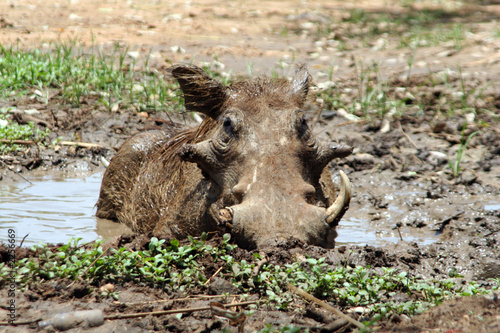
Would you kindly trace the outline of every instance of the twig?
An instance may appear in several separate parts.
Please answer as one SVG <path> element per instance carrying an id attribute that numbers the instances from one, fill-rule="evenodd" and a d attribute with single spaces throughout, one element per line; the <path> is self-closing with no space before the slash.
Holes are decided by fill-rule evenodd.
<path id="1" fill-rule="evenodd" d="M 0 321 L 0 326 L 5 326 L 10 325 L 14 326 L 23 325 L 28 325 L 36 323 L 42 320 L 41 318 L 37 318 L 37 319 L 32 320 L 16 321 L 11 323 L 7 321 Z"/>
<path id="2" fill-rule="evenodd" d="M 87 268 L 84 272 L 83 271 L 82 277 L 86 275 L 89 270 L 101 257 L 107 253 L 110 248 L 109 246 L 108 248 L 101 253 Z"/>
<path id="3" fill-rule="evenodd" d="M 403 240 L 402 235 L 400 231 L 400 226 L 402 225 L 401 223 L 397 223 L 395 227 L 394 226 L 393 231 L 395 228 L 398 232 L 399 236 L 402 242 Z"/>
<path id="4" fill-rule="evenodd" d="M 171 299 L 167 299 L 151 301 L 131 302 L 124 302 L 116 301 L 112 302 L 113 304 L 118 305 L 139 305 L 146 304 L 159 303 L 170 302 L 170 301 L 174 302 L 191 300 L 206 299 L 218 298 L 227 297 L 234 297 L 239 295 L 194 295 L 188 297 Z"/>
<path id="5" fill-rule="evenodd" d="M 404 131 L 402 127 L 400 122 L 399 121 L 397 122 L 399 129 L 405 137 L 410 143 L 410 144 L 414 146 L 414 148 L 418 149 L 418 147 L 413 141 Z"/>
<path id="6" fill-rule="evenodd" d="M 104 255 L 105 255 L 110 248 L 108 248 L 102 252 L 86 269 L 81 276 L 78 276 L 78 280 L 82 281 L 82 277 L 84 277 L 92 266 Z M 68 285 L 68 287 L 75 283 L 77 281 L 74 281 Z"/>
<path id="7" fill-rule="evenodd" d="M 337 315 L 347 320 L 351 323 L 359 328 L 364 328 L 365 326 L 363 324 L 356 320 L 346 315 L 332 306 L 321 300 L 313 296 L 301 289 L 290 284 L 287 284 L 288 288 L 294 292 L 307 299 L 321 306 L 327 310 L 332 312 Z"/>
<path id="8" fill-rule="evenodd" d="M 172 310 L 159 311 L 128 314 L 121 314 L 104 316 L 105 320 L 125 319 L 132 318 L 144 317 L 149 315 L 156 316 L 168 314 L 187 313 L 195 312 L 200 311 L 211 310 L 213 307 L 207 306 L 205 307 L 187 308 Z M 0 326 L 4 326 L 11 325 L 15 326 L 22 325 L 27 325 L 35 323 L 43 319 L 38 318 L 38 319 L 33 320 L 19 321 L 11 323 L 4 321 L 0 322 Z M 259 303 L 258 299 L 257 301 L 250 301 L 232 304 L 221 305 L 225 308 L 236 306 L 244 306 Z"/>
<path id="9" fill-rule="evenodd" d="M 36 143 L 35 141 L 31 140 L 14 140 L 4 139 L 0 139 L 0 143 L 21 144 L 19 145 L 31 145 Z"/>
<path id="10" fill-rule="evenodd" d="M 487 234 L 482 237 L 488 237 L 498 232 L 500 232 L 500 229 L 493 231 L 488 234 Z"/>
<path id="11" fill-rule="evenodd" d="M 31 184 L 33 184 L 30 180 L 19 173 L 18 173 L 13 170 L 4 162 L 0 159 L 0 161 L 6 168 L 8 170 L 12 172 Z"/>
<path id="12" fill-rule="evenodd" d="M 260 260 L 254 268 L 252 274 L 252 276 L 256 277 L 263 266 L 265 264 L 269 261 L 268 260 L 267 258 L 264 258 Z"/>
<path id="13" fill-rule="evenodd" d="M 359 120 L 345 122 L 334 126 L 336 127 L 345 126 L 353 124 L 358 124 L 366 122 L 368 120 L 363 119 Z"/>
<path id="14" fill-rule="evenodd" d="M 29 235 L 29 233 L 25 235 L 22 240 L 19 246 L 19 248 L 21 248 L 25 240 Z"/>
<path id="15" fill-rule="evenodd" d="M 318 111 L 316 113 L 313 121 L 310 128 L 313 129 L 315 128 L 321 117 L 321 114 L 323 110 L 321 107 L 318 107 Z"/>
<path id="16" fill-rule="evenodd" d="M 63 141 L 59 142 L 60 145 L 81 147 L 86 148 L 104 148 L 102 145 L 89 143 L 80 142 L 68 141 Z"/>
<path id="17" fill-rule="evenodd" d="M 215 302 L 210 302 L 210 309 L 213 316 L 221 317 L 229 320 L 229 326 L 238 326 L 238 333 L 244 333 L 245 322 L 246 320 L 246 316 L 244 312 L 237 312 L 229 310 L 226 310 L 224 304 L 219 303 Z"/>
<path id="18" fill-rule="evenodd" d="M 210 282 L 212 278 L 218 274 L 222 269 L 223 268 L 222 266 L 208 279 L 207 280 L 204 284 L 205 285 L 206 285 Z"/>
<path id="19" fill-rule="evenodd" d="M 110 315 L 104 317 L 104 319 L 112 320 L 117 319 L 137 318 L 151 315 L 154 316 L 158 316 L 167 314 L 188 313 L 200 311 L 210 310 L 211 309 L 210 305 L 205 307 L 185 308 L 170 310 L 160 311 L 148 312 L 128 314 L 124 314 Z M 232 304 L 227 304 L 223 305 L 224 308 L 236 306 L 242 306 L 259 303 L 258 299 L 257 301 L 250 301 Z"/>

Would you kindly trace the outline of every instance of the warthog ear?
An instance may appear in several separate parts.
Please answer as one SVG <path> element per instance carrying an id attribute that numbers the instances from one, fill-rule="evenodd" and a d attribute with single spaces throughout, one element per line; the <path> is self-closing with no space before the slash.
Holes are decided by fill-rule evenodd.
<path id="1" fill-rule="evenodd" d="M 226 90 L 222 84 L 208 76 L 204 70 L 198 67 L 194 66 L 179 65 L 170 68 L 169 71 L 179 83 L 184 95 L 186 109 L 192 111 L 200 112 L 210 117 L 215 118 L 219 115 L 222 106 L 226 98 Z"/>
<path id="2" fill-rule="evenodd" d="M 304 101 L 306 98 L 308 93 L 310 81 L 310 75 L 308 71 L 307 66 L 303 64 L 298 64 L 297 69 L 292 81 L 292 94 L 297 97 L 300 101 Z"/>

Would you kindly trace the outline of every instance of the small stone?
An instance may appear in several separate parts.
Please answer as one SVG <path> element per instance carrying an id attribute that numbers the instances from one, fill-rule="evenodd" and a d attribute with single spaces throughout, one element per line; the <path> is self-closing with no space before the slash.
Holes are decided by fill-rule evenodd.
<path id="1" fill-rule="evenodd" d="M 133 85 L 132 90 L 133 92 L 138 93 L 142 92 L 146 89 L 142 85 L 137 83 Z"/>
<path id="2" fill-rule="evenodd" d="M 429 154 L 428 161 L 435 165 L 440 165 L 447 162 L 448 158 L 446 154 L 441 152 L 435 151 L 429 151 Z"/>
<path id="3" fill-rule="evenodd" d="M 373 155 L 366 153 L 360 153 L 353 156 L 356 163 L 365 164 L 374 164 L 375 162 L 375 158 Z"/>
<path id="4" fill-rule="evenodd" d="M 24 114 L 30 115 L 41 114 L 39 113 L 41 112 L 36 109 L 26 109 L 28 110 L 24 110 Z"/>
<path id="5" fill-rule="evenodd" d="M 372 48 L 373 51 L 379 51 L 385 49 L 387 42 L 388 41 L 384 38 L 379 38 L 375 43 L 373 47 Z"/>
<path id="6" fill-rule="evenodd" d="M 351 113 L 348 113 L 345 109 L 341 108 L 340 107 L 337 111 L 338 115 L 341 116 L 350 121 L 357 121 L 361 118 Z"/>
<path id="7" fill-rule="evenodd" d="M 317 84 L 318 90 L 318 91 L 322 91 L 327 89 L 335 87 L 335 82 L 331 81 L 324 81 L 326 82 L 321 82 Z"/>
<path id="8" fill-rule="evenodd" d="M 185 54 L 186 52 L 187 51 L 183 48 L 179 46 L 175 45 L 170 47 L 171 52 L 174 53 Z"/>
<path id="9" fill-rule="evenodd" d="M 237 294 L 240 290 L 230 282 L 222 278 L 217 277 L 213 277 L 210 284 L 209 285 L 208 290 L 209 288 L 209 294 L 213 295 L 232 294 Z"/>
<path id="10" fill-rule="evenodd" d="M 137 59 L 139 57 L 140 53 L 136 51 L 129 51 L 128 53 L 127 51 L 127 56 L 132 57 L 130 58 Z"/>
<path id="11" fill-rule="evenodd" d="M 466 185 L 472 185 L 477 180 L 477 176 L 473 173 L 471 171 L 467 170 L 468 171 L 464 171 L 460 176 L 458 183 Z"/>
<path id="12" fill-rule="evenodd" d="M 465 116 L 465 117 L 467 124 L 473 124 L 475 119 L 475 113 L 467 113 Z"/>
<path id="13" fill-rule="evenodd" d="M 113 292 L 115 288 L 113 284 L 109 283 L 107 283 L 99 288 L 99 291 L 102 293 L 109 293 Z"/>
<path id="14" fill-rule="evenodd" d="M 82 18 L 82 17 L 76 14 L 73 13 L 69 15 L 69 19 L 72 20 L 81 20 Z"/>
<path id="15" fill-rule="evenodd" d="M 381 133 L 388 133 L 390 130 L 391 129 L 390 122 L 387 118 L 385 118 L 382 120 L 382 124 L 381 127 L 379 131 Z"/>

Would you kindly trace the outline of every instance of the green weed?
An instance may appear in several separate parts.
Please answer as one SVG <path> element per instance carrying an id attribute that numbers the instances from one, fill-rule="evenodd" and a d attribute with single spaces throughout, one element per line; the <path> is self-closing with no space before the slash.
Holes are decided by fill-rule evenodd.
<path id="1" fill-rule="evenodd" d="M 257 253 L 252 260 L 236 260 L 233 255 L 236 246 L 229 243 L 230 235 L 225 235 L 220 246 L 213 246 L 206 243 L 206 233 L 200 239 L 190 238 L 188 243 L 182 244 L 176 240 L 167 241 L 152 238 L 146 250 L 138 251 L 129 251 L 124 248 L 110 249 L 108 253 L 103 251 L 101 240 L 91 245 L 81 246 L 78 239 L 69 242 L 53 252 L 43 243 L 32 248 L 37 253 L 35 257 L 19 260 L 16 264 L 16 282 L 21 288 L 37 281 L 50 280 L 55 278 L 78 279 L 82 278 L 92 284 L 99 284 L 107 282 L 118 283 L 129 281 L 169 290 L 186 291 L 202 284 L 207 280 L 200 262 L 208 260 L 223 268 L 219 274 L 238 288 L 243 294 L 257 294 L 278 309 L 285 309 L 295 303 L 298 296 L 287 289 L 287 283 L 292 284 L 320 298 L 334 303 L 341 308 L 345 308 L 361 306 L 367 309 L 367 318 L 373 319 L 387 317 L 395 313 L 403 313 L 411 316 L 419 313 L 450 298 L 488 293 L 489 291 L 473 282 L 463 283 L 455 279 L 441 280 L 424 280 L 393 268 L 382 268 L 376 271 L 366 267 L 332 266 L 326 263 L 326 258 L 308 258 L 303 262 L 296 262 L 282 265 L 264 264 L 256 271 L 256 265 L 262 258 Z M 10 268 L 0 263 L 0 286 L 5 285 L 10 274 Z M 111 296 L 116 298 L 120 295 L 116 293 Z"/>
<path id="2" fill-rule="evenodd" d="M 0 142 L 0 153 L 4 153 L 21 149 L 25 146 L 8 142 L 14 140 L 32 140 L 36 142 L 42 141 L 49 133 L 49 129 L 42 130 L 32 123 L 21 125 L 11 120 L 8 113 L 10 109 L 8 108 L 0 108 Z"/>
<path id="3" fill-rule="evenodd" d="M 164 81 L 162 74 L 150 69 L 148 65 L 148 58 L 140 70 L 135 69 L 135 59 L 129 61 L 127 57 L 127 49 L 121 51 L 117 46 L 110 54 L 106 54 L 94 47 L 87 52 L 74 46 L 75 43 L 53 44 L 50 51 L 46 52 L 37 49 L 28 51 L 0 46 L 0 98 L 18 98 L 25 95 L 35 89 L 43 92 L 49 89 L 56 89 L 60 94 L 64 102 L 79 106 L 86 99 L 93 99 L 110 108 L 117 103 L 126 106 L 134 106 L 136 110 L 171 110 L 172 105 L 179 105 L 178 98 L 172 93 L 176 86 L 171 82 Z"/>
<path id="4" fill-rule="evenodd" d="M 462 130 L 462 135 L 461 142 L 457 151 L 456 155 L 454 159 L 449 161 L 448 165 L 451 168 L 453 177 L 455 178 L 459 176 L 462 169 L 460 165 L 463 157 L 463 155 L 471 139 L 476 135 L 480 133 L 480 131 L 477 131 L 473 132 L 466 137 L 465 130 L 465 123 Z"/>

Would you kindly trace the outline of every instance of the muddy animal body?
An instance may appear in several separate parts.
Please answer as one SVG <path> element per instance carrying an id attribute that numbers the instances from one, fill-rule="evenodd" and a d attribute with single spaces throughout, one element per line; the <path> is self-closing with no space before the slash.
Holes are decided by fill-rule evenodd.
<path id="1" fill-rule="evenodd" d="M 141 133 L 125 143 L 112 160 L 104 175 L 97 207 L 97 216 L 114 219 L 126 224 L 136 231 L 183 237 L 210 231 L 231 232 L 240 245 L 250 248 L 274 243 L 278 240 L 293 237 L 309 243 L 333 248 L 337 223 L 348 207 L 350 198 L 350 182 L 341 171 L 341 189 L 338 197 L 327 166 L 332 159 L 349 155 L 353 149 L 344 145 L 326 144 L 318 142 L 309 129 L 302 109 L 309 87 L 309 74 L 303 66 L 299 68 L 293 80 L 259 78 L 238 82 L 226 87 L 211 78 L 201 69 L 193 66 L 176 66 L 170 70 L 181 86 L 187 109 L 205 114 L 205 120 L 197 127 L 175 132 L 166 130 Z"/>

